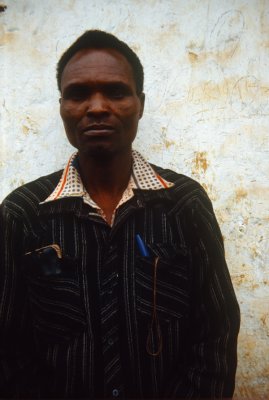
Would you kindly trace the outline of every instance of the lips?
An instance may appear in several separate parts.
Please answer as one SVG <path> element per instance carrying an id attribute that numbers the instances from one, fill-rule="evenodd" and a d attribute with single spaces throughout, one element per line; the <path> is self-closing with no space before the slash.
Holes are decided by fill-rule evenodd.
<path id="1" fill-rule="evenodd" d="M 87 136 L 99 136 L 97 137 L 103 136 L 107 136 L 111 135 L 114 131 L 115 129 L 111 125 L 101 124 L 92 124 L 82 129 L 82 133 Z"/>

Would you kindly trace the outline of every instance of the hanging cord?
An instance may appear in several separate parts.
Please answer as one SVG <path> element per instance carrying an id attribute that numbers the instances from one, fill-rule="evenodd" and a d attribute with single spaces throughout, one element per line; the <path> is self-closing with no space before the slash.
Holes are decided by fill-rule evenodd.
<path id="1" fill-rule="evenodd" d="M 147 338 L 146 347 L 147 353 L 152 356 L 159 356 L 162 350 L 162 335 L 160 326 L 157 313 L 157 300 L 156 302 L 157 296 L 157 269 L 158 265 L 159 257 L 156 257 L 154 261 L 153 282 L 153 289 L 152 310 L 152 316 L 150 325 Z M 154 350 L 151 345 L 151 337 L 153 341 L 154 333 L 154 327 L 156 328 L 157 338 L 157 349 L 154 353 Z"/>

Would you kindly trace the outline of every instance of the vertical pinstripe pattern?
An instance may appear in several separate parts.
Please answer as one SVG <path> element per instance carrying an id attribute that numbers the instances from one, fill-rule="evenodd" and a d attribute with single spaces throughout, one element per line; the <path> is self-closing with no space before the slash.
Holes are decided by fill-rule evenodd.
<path id="1" fill-rule="evenodd" d="M 239 325 L 239 310 L 225 261 L 222 239 L 209 199 L 201 187 L 191 179 L 154 166 L 161 179 L 176 183 L 172 188 L 156 190 L 135 190 L 135 196 L 118 208 L 112 229 L 80 198 L 65 198 L 39 205 L 51 194 L 60 180 L 61 172 L 39 179 L 16 190 L 6 198 L 1 207 L 1 261 L 0 278 L 1 292 L 0 315 L 0 393 L 2 397 L 14 394 L 21 398 L 90 398 L 115 396 L 131 398 L 216 398 L 229 397 L 233 394 L 236 363 L 236 344 Z M 146 352 L 146 345 L 152 313 L 153 266 L 155 257 L 159 257 L 156 284 L 157 313 L 162 335 L 163 347 L 159 356 L 153 357 Z M 42 259 L 31 266 L 23 254 L 49 244 L 59 244 L 63 256 L 57 274 L 41 267 Z M 135 243 L 136 233 L 141 235 L 148 247 L 152 257 L 148 259 L 141 257 Z M 156 330 L 151 332 L 151 346 L 157 346 Z"/>

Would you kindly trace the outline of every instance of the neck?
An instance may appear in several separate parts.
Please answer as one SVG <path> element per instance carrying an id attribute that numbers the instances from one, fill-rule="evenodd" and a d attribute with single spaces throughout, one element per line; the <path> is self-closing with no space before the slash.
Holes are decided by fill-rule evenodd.
<path id="1" fill-rule="evenodd" d="M 90 157 L 87 155 L 79 153 L 79 163 L 81 176 L 84 186 L 92 198 L 101 194 L 105 194 L 108 196 L 117 197 L 123 193 L 128 184 L 130 178 L 132 167 L 132 154 L 131 149 L 123 154 L 118 154 L 114 157 L 108 158 L 104 158 Z"/>

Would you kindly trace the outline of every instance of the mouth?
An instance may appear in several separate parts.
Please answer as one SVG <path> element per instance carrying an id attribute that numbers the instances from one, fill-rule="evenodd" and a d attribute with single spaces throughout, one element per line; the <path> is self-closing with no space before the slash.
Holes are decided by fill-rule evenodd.
<path id="1" fill-rule="evenodd" d="M 86 136 L 95 137 L 103 137 L 110 136 L 115 130 L 112 126 L 103 124 L 94 124 L 88 126 L 82 130 L 82 134 Z"/>

